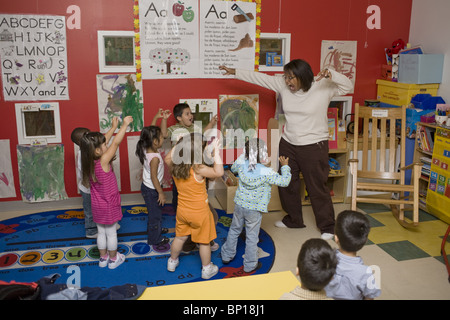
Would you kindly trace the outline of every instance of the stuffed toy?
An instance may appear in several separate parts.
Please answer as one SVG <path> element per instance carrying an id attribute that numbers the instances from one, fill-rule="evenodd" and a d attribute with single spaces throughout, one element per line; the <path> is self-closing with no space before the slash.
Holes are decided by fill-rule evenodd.
<path id="1" fill-rule="evenodd" d="M 386 53 L 390 60 L 392 59 L 392 55 L 394 54 L 398 54 L 400 51 L 406 47 L 406 43 L 401 39 L 397 39 L 392 43 L 392 47 L 387 49 L 386 52 Z"/>

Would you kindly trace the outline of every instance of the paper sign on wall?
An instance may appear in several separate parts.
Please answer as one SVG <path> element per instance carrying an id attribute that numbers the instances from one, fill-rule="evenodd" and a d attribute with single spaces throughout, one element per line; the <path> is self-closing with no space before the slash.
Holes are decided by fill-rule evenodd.
<path id="1" fill-rule="evenodd" d="M 180 1 L 176 0 L 159 1 L 149 0 L 139 0 L 139 21 L 142 75 L 142 79 L 203 78 L 223 78 L 222 72 L 218 68 L 221 64 L 236 68 L 253 69 L 255 65 L 256 31 L 257 22 L 256 3 L 247 1 L 191 0 Z"/>
<path id="2" fill-rule="evenodd" d="M 30 100 L 69 100 L 67 62 L 66 29 L 65 16 L 52 16 L 18 15 L 2 14 L 0 18 L 0 49 L 3 91 L 5 101 Z"/>

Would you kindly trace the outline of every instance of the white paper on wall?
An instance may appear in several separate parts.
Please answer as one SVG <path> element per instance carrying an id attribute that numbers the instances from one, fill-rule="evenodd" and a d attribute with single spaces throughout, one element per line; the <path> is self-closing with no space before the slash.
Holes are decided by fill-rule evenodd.
<path id="1" fill-rule="evenodd" d="M 16 197 L 15 187 L 13 174 L 11 161 L 10 144 L 10 140 L 0 140 L 0 198 Z"/>

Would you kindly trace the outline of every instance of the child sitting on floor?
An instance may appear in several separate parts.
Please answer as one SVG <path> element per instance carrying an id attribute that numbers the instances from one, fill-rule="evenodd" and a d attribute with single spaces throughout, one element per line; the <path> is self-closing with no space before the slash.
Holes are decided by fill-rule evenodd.
<path id="1" fill-rule="evenodd" d="M 339 250 L 335 250 L 338 262 L 335 276 L 325 288 L 327 295 L 335 299 L 356 300 L 370 300 L 379 296 L 381 292 L 374 281 L 372 268 L 364 265 L 361 257 L 357 256 L 357 252 L 364 246 L 367 241 L 370 230 L 370 224 L 368 218 L 362 213 L 350 210 L 345 210 L 337 216 L 335 228 L 335 241 L 339 246 Z"/>
<path id="2" fill-rule="evenodd" d="M 279 300 L 332 300 L 332 298 L 327 297 L 324 288 L 330 281 L 335 273 L 337 262 L 334 250 L 331 247 L 324 239 L 308 239 L 302 246 L 298 257 L 296 270 L 301 282 L 301 286 L 298 286 L 292 291 L 283 295 Z"/>

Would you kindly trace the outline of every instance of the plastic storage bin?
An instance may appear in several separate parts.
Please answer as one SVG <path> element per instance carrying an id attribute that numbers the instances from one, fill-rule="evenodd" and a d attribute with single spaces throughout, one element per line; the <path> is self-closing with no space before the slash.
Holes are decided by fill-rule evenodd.
<path id="1" fill-rule="evenodd" d="M 411 101 L 412 97 L 418 94 L 429 94 L 433 96 L 436 96 L 439 88 L 439 84 L 408 84 L 378 79 L 376 82 L 377 84 L 377 99 L 382 102 L 399 106 L 408 105 Z"/>
<path id="2" fill-rule="evenodd" d="M 399 82 L 413 84 L 424 84 L 441 83 L 443 72 L 444 54 L 400 54 L 399 67 Z"/>
<path id="3" fill-rule="evenodd" d="M 433 97 L 429 94 L 417 94 L 411 99 L 411 103 L 414 104 L 415 108 L 431 110 L 435 110 L 437 104 L 444 104 L 445 102 L 442 97 L 438 96 Z"/>

